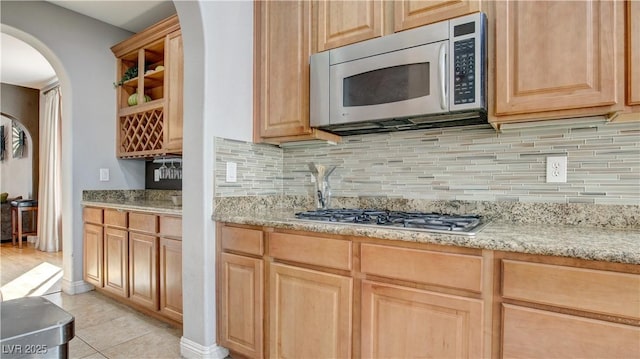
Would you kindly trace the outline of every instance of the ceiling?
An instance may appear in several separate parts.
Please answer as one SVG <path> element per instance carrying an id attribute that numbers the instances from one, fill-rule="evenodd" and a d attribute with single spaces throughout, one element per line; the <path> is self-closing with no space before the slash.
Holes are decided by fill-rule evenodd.
<path id="1" fill-rule="evenodd" d="M 47 0 L 51 3 L 129 31 L 136 33 L 176 12 L 173 2 L 169 0 L 120 1 L 112 0 L 69 0 Z M 0 81 L 4 83 L 38 89 L 42 89 L 57 79 L 54 70 L 44 57 L 39 52 L 29 45 L 18 39 L 2 32 L 0 39 Z"/>

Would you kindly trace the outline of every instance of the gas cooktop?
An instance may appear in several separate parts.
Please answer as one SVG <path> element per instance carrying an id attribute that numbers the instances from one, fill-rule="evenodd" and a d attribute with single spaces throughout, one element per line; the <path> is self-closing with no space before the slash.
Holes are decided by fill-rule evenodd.
<path id="1" fill-rule="evenodd" d="M 412 230 L 441 233 L 465 235 L 472 236 L 477 234 L 487 223 L 480 216 L 472 215 L 464 215 L 464 216 L 435 213 L 411 212 L 394 211 L 370 209 L 327 209 L 311 211 L 301 212 L 295 214 L 296 219 L 315 221 L 320 221 L 349 224 L 382 226 Z"/>

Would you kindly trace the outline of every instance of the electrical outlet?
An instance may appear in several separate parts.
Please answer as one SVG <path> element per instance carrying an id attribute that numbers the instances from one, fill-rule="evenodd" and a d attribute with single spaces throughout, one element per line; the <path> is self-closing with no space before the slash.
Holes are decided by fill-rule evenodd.
<path id="1" fill-rule="evenodd" d="M 567 156 L 561 157 L 547 157 L 546 183 L 567 183 Z"/>
<path id="2" fill-rule="evenodd" d="M 99 172 L 100 176 L 100 181 L 109 181 L 109 169 L 107 168 L 100 168 Z"/>
<path id="3" fill-rule="evenodd" d="M 237 164 L 234 162 L 227 162 L 226 165 L 226 182 L 236 182 L 237 180 Z"/>
<path id="4" fill-rule="evenodd" d="M 159 182 L 160 180 L 160 169 L 154 169 L 154 182 Z"/>

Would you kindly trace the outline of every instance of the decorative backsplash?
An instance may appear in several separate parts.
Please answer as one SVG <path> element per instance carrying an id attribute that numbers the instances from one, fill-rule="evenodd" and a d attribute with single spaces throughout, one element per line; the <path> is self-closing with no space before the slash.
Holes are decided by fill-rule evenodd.
<path id="1" fill-rule="evenodd" d="M 640 122 L 597 124 L 590 123 L 578 124 L 564 128 L 541 127 L 501 133 L 483 126 L 375 134 L 343 137 L 343 142 L 337 145 L 324 144 L 281 148 L 269 145 L 240 142 L 216 138 L 215 188 L 217 197 L 269 195 L 312 195 L 313 188 L 307 162 L 338 166 L 330 179 L 333 197 L 374 197 L 385 196 L 396 198 L 439 200 L 581 203 L 640 205 Z M 546 156 L 568 156 L 568 183 L 546 183 Z M 238 163 L 238 183 L 225 183 L 225 164 L 228 160 Z"/>

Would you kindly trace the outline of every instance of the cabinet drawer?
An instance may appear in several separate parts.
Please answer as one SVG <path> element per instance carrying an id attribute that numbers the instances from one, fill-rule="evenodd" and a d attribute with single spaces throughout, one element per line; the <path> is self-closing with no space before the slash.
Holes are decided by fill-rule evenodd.
<path id="1" fill-rule="evenodd" d="M 502 265 L 503 276 L 502 291 L 503 297 L 531 302 L 612 315 L 617 315 L 636 319 L 640 319 L 640 275 L 606 271 L 507 260 L 503 260 Z"/>
<path id="2" fill-rule="evenodd" d="M 83 221 L 87 223 L 102 224 L 103 222 L 103 210 L 99 208 L 98 208 L 87 207 L 83 208 Z"/>
<path id="3" fill-rule="evenodd" d="M 145 232 L 154 234 L 158 232 L 158 217 L 152 214 L 134 213 L 130 213 L 129 218 L 129 229 L 131 230 Z"/>
<path id="4" fill-rule="evenodd" d="M 127 212 L 123 210 L 109 209 L 104 209 L 104 224 L 108 226 L 126 228 L 127 226 Z"/>
<path id="5" fill-rule="evenodd" d="M 160 217 L 160 234 L 164 236 L 177 237 L 182 237 L 182 217 Z"/>
<path id="6" fill-rule="evenodd" d="M 481 293 L 482 283 L 482 257 L 469 255 L 455 254 L 369 244 L 361 244 L 361 272 L 391 278 L 460 289 Z"/>
<path id="7" fill-rule="evenodd" d="M 352 247 L 350 241 L 307 236 L 281 233 L 271 233 L 269 236 L 269 253 L 272 257 L 286 260 L 338 269 L 350 270 L 352 267 L 351 261 L 352 253 Z"/>
<path id="8" fill-rule="evenodd" d="M 221 229 L 221 245 L 223 250 L 228 250 L 257 255 L 263 255 L 264 251 L 263 232 L 259 230 L 223 226 Z"/>
<path id="9" fill-rule="evenodd" d="M 509 358 L 638 358 L 640 354 L 640 328 L 632 326 L 591 319 L 504 304 L 503 309 L 503 324 L 502 357 Z"/>

